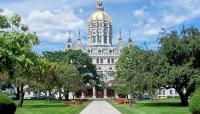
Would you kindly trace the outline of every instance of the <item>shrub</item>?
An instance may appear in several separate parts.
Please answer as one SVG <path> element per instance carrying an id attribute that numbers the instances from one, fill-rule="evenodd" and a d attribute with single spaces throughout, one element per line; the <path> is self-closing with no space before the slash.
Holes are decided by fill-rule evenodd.
<path id="1" fill-rule="evenodd" d="M 16 105 L 15 104 L 6 94 L 0 93 L 0 110 L 1 114 L 14 114 L 16 110 Z"/>
<path id="2" fill-rule="evenodd" d="M 189 110 L 194 114 L 200 114 L 200 89 L 198 89 L 193 95 L 191 101 L 189 103 Z"/>
<path id="3" fill-rule="evenodd" d="M 116 102 L 119 104 L 123 104 L 127 103 L 127 100 L 122 98 L 118 99 L 115 99 L 115 103 Z"/>

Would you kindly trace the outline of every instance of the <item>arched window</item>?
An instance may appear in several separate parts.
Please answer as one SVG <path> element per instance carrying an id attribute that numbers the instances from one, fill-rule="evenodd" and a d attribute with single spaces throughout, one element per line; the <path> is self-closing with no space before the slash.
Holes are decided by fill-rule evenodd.
<path id="1" fill-rule="evenodd" d="M 93 43 L 96 43 L 96 38 L 97 37 L 93 36 Z"/>
<path id="2" fill-rule="evenodd" d="M 107 37 L 104 37 L 104 43 L 107 43 Z"/>

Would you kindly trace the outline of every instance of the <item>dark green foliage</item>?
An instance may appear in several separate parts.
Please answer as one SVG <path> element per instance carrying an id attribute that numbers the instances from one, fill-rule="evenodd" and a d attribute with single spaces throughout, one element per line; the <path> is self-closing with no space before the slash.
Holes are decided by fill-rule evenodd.
<path id="1" fill-rule="evenodd" d="M 194 114 L 200 114 L 200 89 L 198 89 L 194 94 L 192 97 L 192 98 L 189 104 L 189 110 Z"/>
<path id="2" fill-rule="evenodd" d="M 200 39 L 200 33 L 198 29 L 192 27 L 187 29 L 183 28 L 180 32 L 178 31 L 174 31 L 165 34 L 161 37 L 160 42 L 161 47 L 158 54 L 155 57 L 154 67 L 152 71 L 154 75 L 158 75 L 158 77 L 162 79 L 163 82 L 161 86 L 169 88 L 175 88 L 178 93 L 180 96 L 182 105 L 188 105 L 188 98 L 192 92 L 194 92 L 195 88 L 196 88 L 200 78 L 199 70 L 200 66 L 200 57 L 199 59 L 200 51 L 200 45 L 199 47 Z"/>
<path id="3" fill-rule="evenodd" d="M 52 62 L 56 62 L 72 64 L 75 66 L 81 76 L 84 83 L 87 84 L 87 83 L 94 84 L 94 85 L 98 84 L 100 80 L 99 81 L 99 76 L 97 74 L 96 70 L 96 66 L 92 63 L 92 59 L 90 58 L 88 54 L 81 52 L 83 51 L 77 50 L 68 50 L 64 52 L 60 51 L 52 52 L 44 52 L 43 54 L 45 59 L 52 61 Z"/>
<path id="4" fill-rule="evenodd" d="M 10 25 L 6 16 L 0 15 L 0 29 L 2 29 L 10 27 Z"/>
<path id="5" fill-rule="evenodd" d="M 14 114 L 16 110 L 16 105 L 15 104 L 6 94 L 0 93 L 0 113 L 3 114 Z"/>

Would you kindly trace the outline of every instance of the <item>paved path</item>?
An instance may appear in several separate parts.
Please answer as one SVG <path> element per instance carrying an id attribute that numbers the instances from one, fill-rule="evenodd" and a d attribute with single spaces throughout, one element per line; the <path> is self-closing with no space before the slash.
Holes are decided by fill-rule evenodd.
<path id="1" fill-rule="evenodd" d="M 121 113 L 106 101 L 94 101 L 88 105 L 80 114 L 121 114 Z"/>

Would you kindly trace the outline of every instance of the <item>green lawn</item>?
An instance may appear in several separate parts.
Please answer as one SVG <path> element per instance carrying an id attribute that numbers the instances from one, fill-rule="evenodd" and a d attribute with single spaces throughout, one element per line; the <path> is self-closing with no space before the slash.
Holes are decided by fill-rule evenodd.
<path id="1" fill-rule="evenodd" d="M 64 101 L 53 101 L 49 102 L 45 100 L 26 100 L 24 103 L 23 107 L 21 108 L 17 108 L 16 113 L 14 114 L 78 114 L 91 102 L 86 102 L 85 104 L 78 106 L 72 106 L 68 107 L 64 105 Z"/>
<path id="2" fill-rule="evenodd" d="M 125 104 L 121 105 L 116 104 L 114 101 L 109 101 L 112 105 L 118 109 L 122 114 L 192 114 L 189 111 L 188 107 L 181 107 L 179 104 L 180 100 L 178 99 L 168 99 L 166 100 L 156 100 L 152 101 L 152 100 L 141 101 L 137 101 L 136 105 L 135 103 L 132 109 L 131 107 L 130 109 L 129 105 Z"/>

